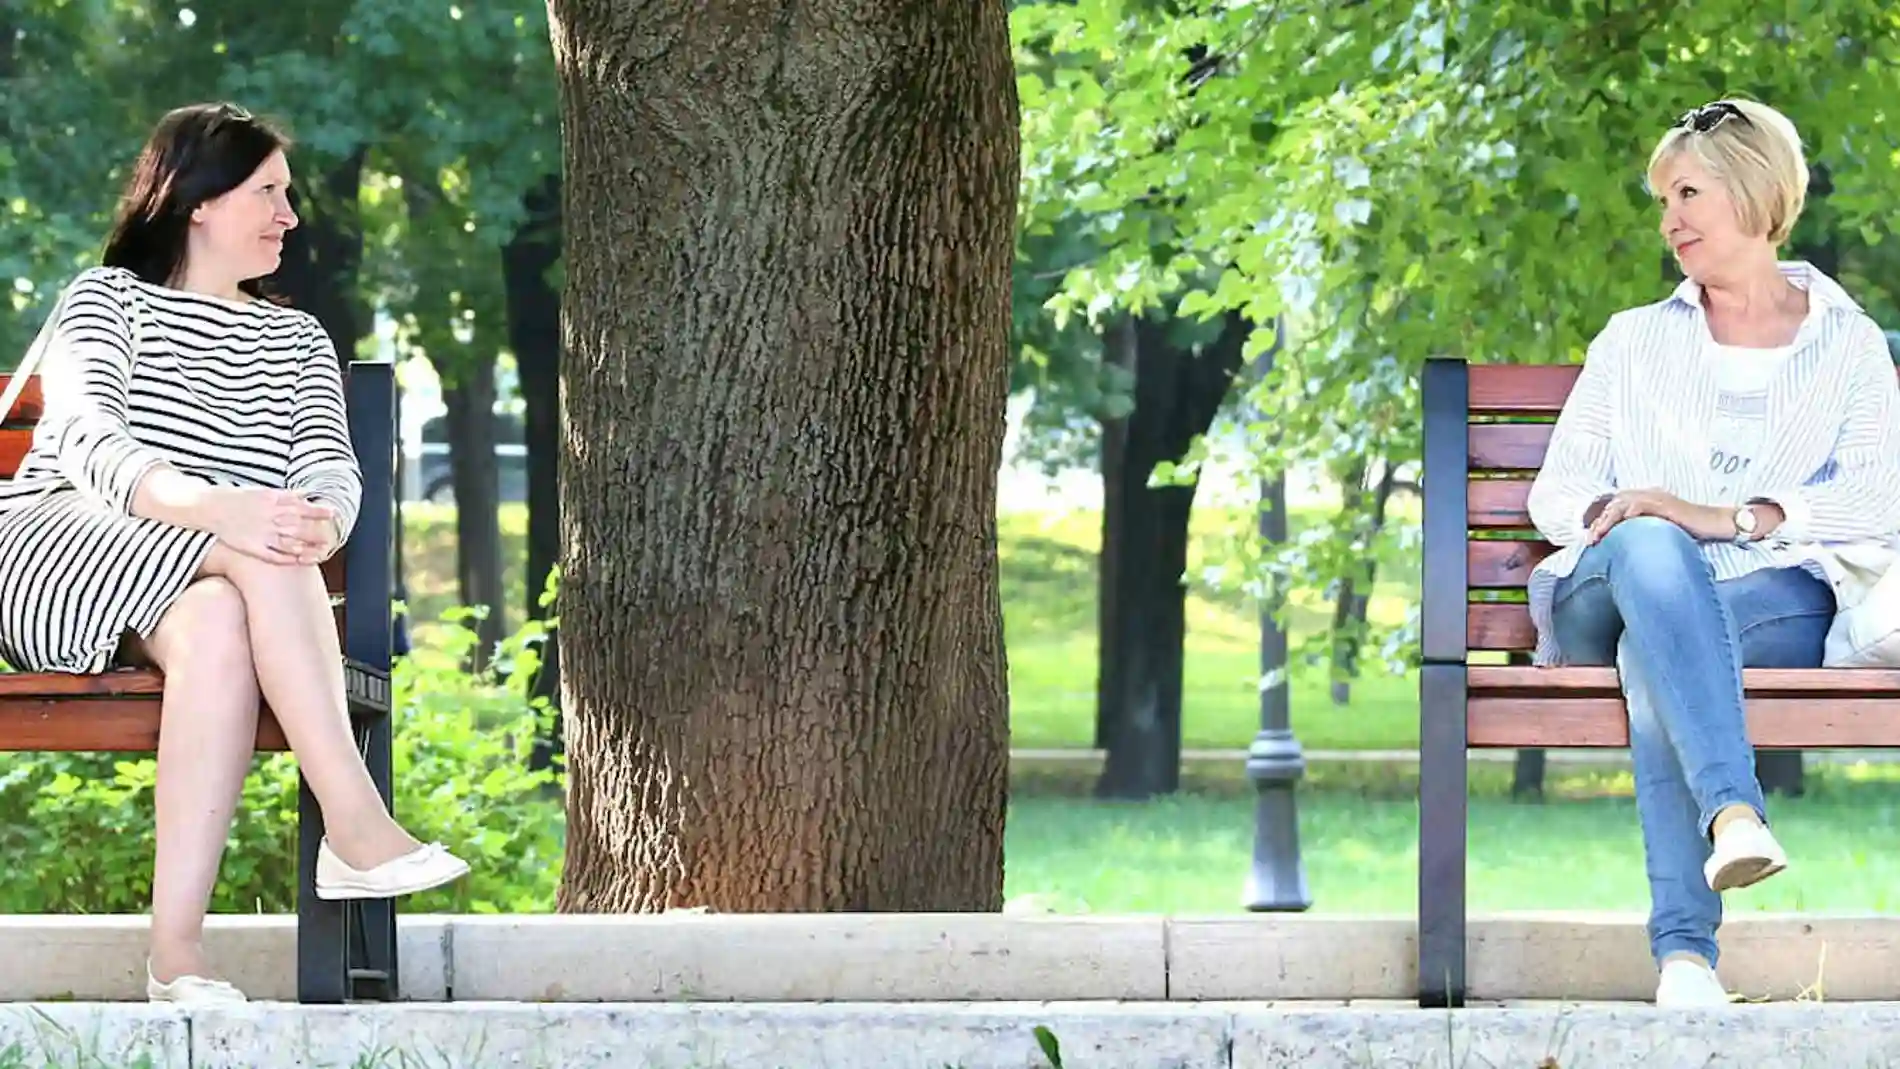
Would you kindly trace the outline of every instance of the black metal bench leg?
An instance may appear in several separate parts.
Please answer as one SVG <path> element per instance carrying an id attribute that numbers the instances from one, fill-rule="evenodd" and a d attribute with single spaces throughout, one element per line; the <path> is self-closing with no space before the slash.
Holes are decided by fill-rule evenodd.
<path id="1" fill-rule="evenodd" d="M 1467 670 L 1464 664 L 1427 664 L 1421 667 L 1421 734 L 1419 804 L 1418 986 L 1420 1006 L 1435 1008 L 1463 1006 L 1466 990 L 1466 872 L 1468 807 L 1466 750 Z"/>
<path id="2" fill-rule="evenodd" d="M 397 951 L 396 902 L 388 898 L 355 903 L 353 931 L 356 941 L 352 961 L 361 965 L 352 971 L 355 978 L 353 997 L 366 1000 L 395 1001 L 400 997 Z M 360 738 L 368 770 L 386 807 L 393 813 L 393 774 L 392 725 L 390 717 L 379 717 L 369 724 Z"/>
<path id="3" fill-rule="evenodd" d="M 384 674 L 376 704 L 388 710 L 387 673 L 391 667 L 393 565 L 396 533 L 394 525 L 396 396 L 393 365 L 377 362 L 352 362 L 347 386 L 350 435 L 364 481 L 361 507 L 349 542 L 345 547 L 345 622 L 343 645 L 345 656 L 365 668 Z M 395 900 L 359 900 L 349 904 L 347 976 L 351 999 L 391 1001 L 399 997 Z M 393 813 L 392 719 L 387 714 L 356 722 L 357 743 L 384 805 Z"/>
<path id="4" fill-rule="evenodd" d="M 319 900 L 315 894 L 315 869 L 318 846 L 324 833 L 320 808 L 306 780 L 299 774 L 299 849 L 297 905 L 297 998 L 300 1003 L 334 1004 L 343 1002 L 348 994 L 349 968 L 346 913 L 342 903 Z"/>

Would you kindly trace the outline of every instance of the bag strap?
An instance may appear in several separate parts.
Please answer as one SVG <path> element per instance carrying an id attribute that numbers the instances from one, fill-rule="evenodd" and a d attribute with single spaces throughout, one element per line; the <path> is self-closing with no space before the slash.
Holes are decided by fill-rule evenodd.
<path id="1" fill-rule="evenodd" d="M 61 291 L 53 309 L 41 327 L 28 351 L 12 374 L 4 394 L 0 394 L 0 421 L 7 419 L 25 386 L 46 350 L 62 316 L 72 288 L 68 287 Z"/>
<path id="2" fill-rule="evenodd" d="M 28 351 L 12 374 L 6 390 L 0 396 L 0 423 L 11 416 L 12 409 L 50 344 L 74 286 L 70 285 L 61 291 L 53 309 L 43 324 Z M 127 291 L 123 311 L 127 319 L 133 358 L 136 362 L 141 332 L 140 321 L 142 309 L 136 296 Z"/>

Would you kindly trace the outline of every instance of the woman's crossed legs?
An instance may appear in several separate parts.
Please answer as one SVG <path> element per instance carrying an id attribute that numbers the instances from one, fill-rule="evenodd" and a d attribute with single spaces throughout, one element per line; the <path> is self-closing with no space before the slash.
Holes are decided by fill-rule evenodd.
<path id="1" fill-rule="evenodd" d="M 1587 551 L 1555 592 L 1554 631 L 1567 663 L 1618 664 L 1630 717 L 1632 758 L 1652 901 L 1649 934 L 1658 963 L 1686 954 L 1714 966 L 1722 905 L 1717 889 L 1735 877 L 1708 873 L 1712 834 L 1733 819 L 1766 825 L 1763 799 L 1744 726 L 1741 667 L 1817 667 L 1836 606 L 1829 586 L 1799 568 L 1764 569 L 1735 580 L 1717 582 L 1690 536 L 1668 521 L 1648 517 L 1623 521 Z M 1770 866 L 1757 873 L 1744 872 L 1736 886 L 1775 871 Z"/>
<path id="2" fill-rule="evenodd" d="M 165 675 L 155 792 L 156 836 L 150 969 L 156 981 L 206 975 L 202 939 L 205 916 L 244 779 L 252 760 L 260 696 L 267 699 L 321 807 L 329 846 L 344 863 L 366 870 L 416 850 L 419 844 L 391 818 L 361 758 L 348 718 L 340 649 L 327 594 L 317 567 L 272 565 L 219 545 L 214 547 L 195 580 L 158 623 L 147 641 L 132 644 L 131 659 L 154 663 Z"/>

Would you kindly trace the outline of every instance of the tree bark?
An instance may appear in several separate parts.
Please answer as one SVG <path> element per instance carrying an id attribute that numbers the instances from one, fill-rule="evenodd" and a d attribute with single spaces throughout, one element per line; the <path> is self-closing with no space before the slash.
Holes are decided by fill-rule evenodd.
<path id="1" fill-rule="evenodd" d="M 563 663 L 569 778 L 567 853 L 558 908 L 586 913 L 703 906 L 722 911 L 1000 910 L 1007 773 L 1007 695 L 996 555 L 996 484 L 1005 426 L 1010 280 L 1020 162 L 1019 119 L 1005 6 L 856 0 L 766 5 L 697 0 L 549 0 L 565 132 L 564 253 L 563 627 L 572 635 Z"/>
<path id="2" fill-rule="evenodd" d="M 502 251 L 511 348 L 516 357 L 524 409 L 524 440 L 527 456 L 527 515 L 526 618 L 546 620 L 550 611 L 540 603 L 549 576 L 559 562 L 560 348 L 560 294 L 549 274 L 559 261 L 561 246 L 560 177 L 552 176 L 524 196 L 525 222 Z M 559 705 L 559 633 L 551 631 L 542 649 L 543 663 L 531 693 Z M 552 756 L 562 751 L 561 719 L 555 718 L 546 734 L 536 740 L 529 765 L 534 768 L 551 767 Z"/>
<path id="3" fill-rule="evenodd" d="M 1141 799 L 1174 792 L 1179 786 L 1186 590 L 1184 585 L 1190 517 L 1198 482 L 1182 486 L 1149 487 L 1157 463 L 1182 459 L 1195 436 L 1208 430 L 1240 367 L 1251 327 L 1239 315 L 1229 315 L 1218 337 L 1199 351 L 1169 341 L 1165 323 L 1144 319 L 1122 324 L 1109 340 L 1113 358 L 1134 365 L 1136 397 L 1128 416 L 1104 423 L 1104 524 L 1099 579 L 1098 735 L 1107 757 L 1095 791 L 1102 798 Z"/>

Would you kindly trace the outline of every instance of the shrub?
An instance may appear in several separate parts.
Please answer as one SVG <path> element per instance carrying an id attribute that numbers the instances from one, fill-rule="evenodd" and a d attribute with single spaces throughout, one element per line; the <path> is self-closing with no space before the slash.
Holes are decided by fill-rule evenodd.
<path id="1" fill-rule="evenodd" d="M 560 799 L 563 772 L 558 757 L 554 770 L 528 771 L 528 760 L 537 731 L 552 715 L 545 702 L 530 698 L 541 642 L 551 625 L 532 621 L 504 641 L 488 672 L 477 677 L 462 670 L 478 639 L 469 624 L 475 613 L 456 609 L 432 635 L 432 644 L 398 660 L 393 670 L 395 810 L 403 824 L 422 841 L 439 840 L 471 862 L 471 876 L 449 887 L 403 899 L 404 912 L 544 912 L 552 909 L 561 866 L 564 832 Z M 141 913 L 150 907 L 155 761 L 147 755 L 0 754 L 0 855 L 12 871 L 0 885 L 0 913 Z M 298 779 L 294 757 L 262 755 L 247 778 L 212 902 L 216 912 L 292 912 L 295 908 Z"/>

